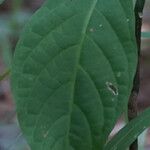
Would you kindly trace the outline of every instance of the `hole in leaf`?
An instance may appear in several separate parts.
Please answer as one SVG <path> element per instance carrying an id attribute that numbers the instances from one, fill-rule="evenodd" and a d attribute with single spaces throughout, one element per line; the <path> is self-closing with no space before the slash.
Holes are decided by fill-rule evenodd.
<path id="1" fill-rule="evenodd" d="M 112 95 L 118 95 L 118 89 L 110 82 L 106 82 L 106 85 L 109 91 L 110 91 L 114 94 Z"/>

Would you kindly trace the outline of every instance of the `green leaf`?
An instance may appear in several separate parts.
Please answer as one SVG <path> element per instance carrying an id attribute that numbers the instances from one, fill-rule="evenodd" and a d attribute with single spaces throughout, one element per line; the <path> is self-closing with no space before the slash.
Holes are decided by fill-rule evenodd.
<path id="1" fill-rule="evenodd" d="M 144 38 L 150 38 L 150 32 L 142 32 L 142 33 L 141 37 Z"/>
<path id="2" fill-rule="evenodd" d="M 12 87 L 17 106 L 18 116 L 21 127 L 33 150 L 91 150 L 97 150 L 102 149 L 119 115 L 125 110 L 131 90 L 133 78 L 135 73 L 137 61 L 137 52 L 134 34 L 134 17 L 132 1 L 128 0 L 113 0 L 109 1 L 103 0 L 51 0 L 47 0 L 40 10 L 34 15 L 26 26 L 16 49 L 14 58 L 12 74 Z"/>
<path id="3" fill-rule="evenodd" d="M 135 5 L 137 0 L 133 0 L 133 8 L 135 8 Z"/>
<path id="4" fill-rule="evenodd" d="M 5 0 L 0 0 L 0 4 L 2 4 L 4 1 Z"/>
<path id="5" fill-rule="evenodd" d="M 138 138 L 138 142 L 139 150 L 145 150 L 145 146 L 147 138 L 148 132 L 150 130 L 146 129 Z"/>
<path id="6" fill-rule="evenodd" d="M 137 138 L 144 130 L 150 126 L 150 109 L 148 109 L 143 112 L 136 118 L 127 124 L 124 128 L 120 130 L 118 134 L 105 146 L 104 150 L 126 150 L 135 139 L 137 139 Z"/>

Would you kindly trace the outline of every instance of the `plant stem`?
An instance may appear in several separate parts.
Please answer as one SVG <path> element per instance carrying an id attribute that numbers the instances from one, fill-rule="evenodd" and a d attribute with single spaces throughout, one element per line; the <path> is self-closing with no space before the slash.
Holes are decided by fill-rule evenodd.
<path id="1" fill-rule="evenodd" d="M 138 110 L 137 101 L 137 97 L 139 92 L 140 80 L 140 62 L 141 46 L 141 32 L 142 22 L 143 10 L 145 2 L 145 0 L 137 0 L 135 7 L 135 17 L 136 21 L 135 28 L 135 33 L 136 39 L 138 50 L 138 62 L 137 69 L 133 84 L 133 88 L 131 93 L 128 105 L 128 117 L 129 121 L 130 121 L 135 118 L 137 117 Z M 130 146 L 130 150 L 138 150 L 138 139 L 136 139 Z"/>
<path id="2" fill-rule="evenodd" d="M 6 70 L 1 76 L 0 74 L 0 81 L 1 81 L 5 78 L 10 74 L 10 69 Z"/>

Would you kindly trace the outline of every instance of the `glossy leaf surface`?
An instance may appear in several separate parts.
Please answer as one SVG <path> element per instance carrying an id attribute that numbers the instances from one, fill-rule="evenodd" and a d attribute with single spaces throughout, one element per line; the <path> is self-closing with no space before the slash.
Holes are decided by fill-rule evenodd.
<path id="1" fill-rule="evenodd" d="M 97 150 L 102 149 L 113 127 L 118 116 L 125 110 L 132 85 L 133 78 L 135 73 L 137 60 L 137 53 L 134 36 L 134 24 L 133 5 L 131 0 L 113 0 L 109 1 L 103 0 L 47 0 L 45 4 L 34 15 L 26 26 L 19 42 L 17 46 L 14 58 L 12 77 L 12 86 L 17 106 L 18 115 L 21 127 L 29 142 L 33 150 Z"/>

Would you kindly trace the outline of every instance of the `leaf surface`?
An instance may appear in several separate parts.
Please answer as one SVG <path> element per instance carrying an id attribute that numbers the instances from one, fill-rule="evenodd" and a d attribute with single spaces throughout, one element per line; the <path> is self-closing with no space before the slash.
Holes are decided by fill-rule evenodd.
<path id="1" fill-rule="evenodd" d="M 131 0 L 113 0 L 109 1 L 103 0 L 51 0 L 47 0 L 45 4 L 34 15 L 26 26 L 16 49 L 13 63 L 12 82 L 13 93 L 16 100 L 18 115 L 21 127 L 29 142 L 32 149 L 41 150 L 97 150 L 102 149 L 113 127 L 118 116 L 123 112 L 126 107 L 131 88 L 131 84 L 135 73 L 137 60 L 137 53 L 134 36 L 134 19 L 132 11 L 133 8 Z"/>
<path id="2" fill-rule="evenodd" d="M 0 0 L 0 4 L 2 4 L 4 1 L 5 0 Z"/>
<path id="3" fill-rule="evenodd" d="M 142 38 L 146 38 L 149 39 L 150 37 L 150 32 L 142 32 L 141 36 Z"/>

